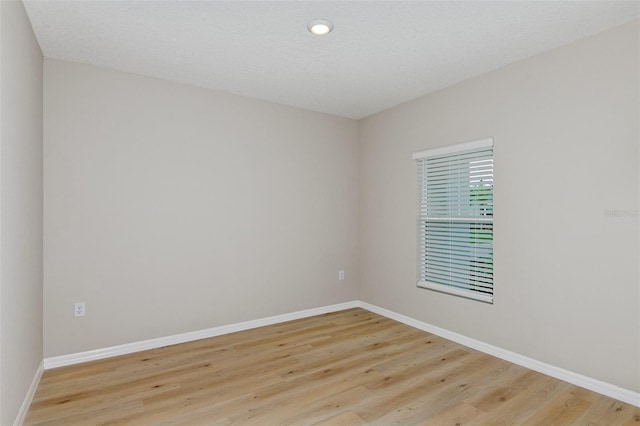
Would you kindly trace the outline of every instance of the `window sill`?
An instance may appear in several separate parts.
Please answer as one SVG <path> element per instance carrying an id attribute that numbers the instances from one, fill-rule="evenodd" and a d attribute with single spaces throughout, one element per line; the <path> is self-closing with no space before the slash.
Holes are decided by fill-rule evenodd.
<path id="1" fill-rule="evenodd" d="M 449 286 L 423 281 L 418 281 L 417 284 L 418 287 L 436 291 L 456 296 L 472 299 L 491 304 L 493 304 L 493 296 Z"/>

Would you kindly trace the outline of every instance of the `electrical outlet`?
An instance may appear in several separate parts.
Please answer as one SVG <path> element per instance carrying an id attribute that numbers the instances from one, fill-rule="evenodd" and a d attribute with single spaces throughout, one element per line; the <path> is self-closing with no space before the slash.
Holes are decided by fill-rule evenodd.
<path id="1" fill-rule="evenodd" d="M 338 279 L 341 281 L 345 279 L 345 272 L 344 270 L 340 270 L 339 272 L 338 270 Z"/>
<path id="2" fill-rule="evenodd" d="M 83 302 L 79 302 L 74 304 L 74 317 L 84 317 L 85 315 L 85 303 Z"/>

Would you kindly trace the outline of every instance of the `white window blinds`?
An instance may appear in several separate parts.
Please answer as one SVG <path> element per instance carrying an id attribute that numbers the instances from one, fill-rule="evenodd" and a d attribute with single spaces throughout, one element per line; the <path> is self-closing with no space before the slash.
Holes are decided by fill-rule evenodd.
<path id="1" fill-rule="evenodd" d="M 418 231 L 418 286 L 486 302 L 493 303 L 493 138 L 417 153 L 412 157 L 417 160 L 419 191 Z"/>

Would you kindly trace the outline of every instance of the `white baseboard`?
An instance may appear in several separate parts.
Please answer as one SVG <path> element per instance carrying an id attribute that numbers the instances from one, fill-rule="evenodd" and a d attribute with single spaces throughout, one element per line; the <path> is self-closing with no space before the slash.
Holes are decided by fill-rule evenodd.
<path id="1" fill-rule="evenodd" d="M 44 362 L 41 362 L 36 371 L 33 379 L 21 406 L 14 422 L 14 426 L 21 426 L 24 422 L 26 416 L 34 397 L 41 378 L 44 371 Z"/>
<path id="2" fill-rule="evenodd" d="M 548 364 L 471 338 L 438 327 L 365 302 L 359 301 L 358 305 L 362 308 L 416 328 L 447 339 L 482 352 L 544 374 L 621 401 L 630 404 L 640 407 L 640 393 L 626 389 Z"/>
<path id="3" fill-rule="evenodd" d="M 126 344 L 44 359 L 44 369 L 48 369 L 117 356 L 226 334 L 317 315 L 359 307 L 427 332 L 434 334 L 463 345 L 527 368 L 636 406 L 640 407 L 640 393 L 626 389 L 548 364 L 468 337 L 406 316 L 362 301 L 351 301 L 343 303 L 316 308 L 202 330 Z M 23 405 L 25 416 L 33 395 Z M 34 393 L 40 376 L 37 375 L 32 385 Z"/>
<path id="4" fill-rule="evenodd" d="M 358 307 L 357 300 L 343 303 L 284 314 L 201 330 L 136 342 L 59 356 L 44 358 L 44 369 L 49 369 L 118 356 L 161 347 L 193 341 L 260 327 L 332 312 Z"/>

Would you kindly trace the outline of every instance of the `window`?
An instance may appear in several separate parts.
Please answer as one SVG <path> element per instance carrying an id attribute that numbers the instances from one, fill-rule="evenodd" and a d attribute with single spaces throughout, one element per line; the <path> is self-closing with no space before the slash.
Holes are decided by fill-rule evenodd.
<path id="1" fill-rule="evenodd" d="M 418 287 L 425 288 L 487 302 L 493 304 L 493 139 L 486 139 L 452 146 L 419 152 L 412 156 L 417 160 L 419 192 L 418 230 Z"/>

